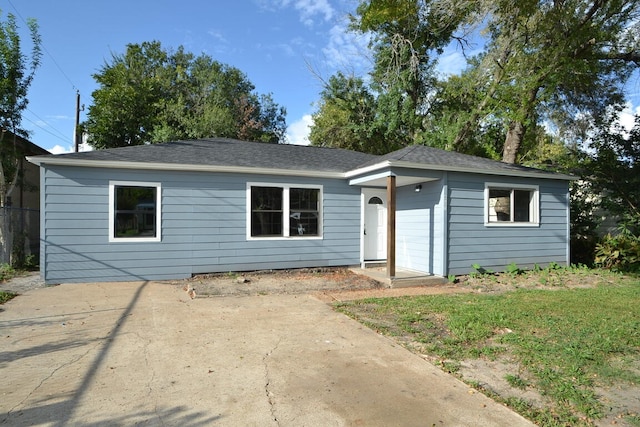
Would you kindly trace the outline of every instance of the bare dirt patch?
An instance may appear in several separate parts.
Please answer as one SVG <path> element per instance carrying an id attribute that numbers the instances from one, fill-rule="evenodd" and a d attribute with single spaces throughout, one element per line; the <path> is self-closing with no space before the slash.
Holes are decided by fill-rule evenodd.
<path id="1" fill-rule="evenodd" d="M 170 282 L 184 287 L 188 293 L 191 289 L 197 297 L 262 295 L 275 294 L 300 294 L 327 291 L 337 291 L 373 290 L 383 288 L 382 284 L 368 277 L 357 274 L 346 268 L 317 268 L 315 269 L 276 270 L 257 271 L 242 273 L 226 273 L 197 275 L 187 280 Z"/>

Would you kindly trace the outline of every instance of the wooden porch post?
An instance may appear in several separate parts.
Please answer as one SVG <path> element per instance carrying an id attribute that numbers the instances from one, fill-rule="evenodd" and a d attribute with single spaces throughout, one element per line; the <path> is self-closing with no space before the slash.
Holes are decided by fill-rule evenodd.
<path id="1" fill-rule="evenodd" d="M 388 206 L 387 211 L 387 276 L 391 278 L 395 277 L 396 271 L 396 176 L 387 176 L 387 202 Z"/>

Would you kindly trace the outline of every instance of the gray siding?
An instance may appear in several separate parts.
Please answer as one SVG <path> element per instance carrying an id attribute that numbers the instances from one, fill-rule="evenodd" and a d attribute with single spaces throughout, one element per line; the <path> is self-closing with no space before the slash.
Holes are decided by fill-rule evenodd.
<path id="1" fill-rule="evenodd" d="M 397 194 L 396 229 L 396 263 L 398 267 L 421 272 L 438 275 L 443 275 L 443 237 L 442 180 L 422 183 L 422 189 L 418 194 L 414 190 L 414 185 L 399 188 Z"/>
<path id="2" fill-rule="evenodd" d="M 138 171 L 50 166 L 42 169 L 43 201 L 41 270 L 47 283 L 137 280 L 155 280 L 183 278 L 199 273 L 325 266 L 354 265 L 359 263 L 359 235 L 360 225 L 359 188 L 350 187 L 342 180 L 320 179 L 186 172 Z M 323 185 L 323 239 L 250 240 L 246 238 L 246 182 L 306 184 Z M 160 242 L 108 242 L 109 180 L 127 181 L 160 182 L 162 186 L 162 237 Z"/>
<path id="3" fill-rule="evenodd" d="M 503 271 L 506 266 L 512 263 L 524 268 L 551 263 L 566 264 L 567 259 L 568 237 L 567 213 L 568 203 L 568 182 L 559 180 L 537 180 L 450 173 L 448 183 L 449 200 L 448 213 L 449 222 L 448 237 L 448 274 L 466 274 L 472 271 L 473 263 L 494 271 Z M 484 194 L 485 182 L 499 182 L 512 185 L 538 185 L 540 193 L 540 224 L 536 227 L 488 227 L 484 225 Z"/>

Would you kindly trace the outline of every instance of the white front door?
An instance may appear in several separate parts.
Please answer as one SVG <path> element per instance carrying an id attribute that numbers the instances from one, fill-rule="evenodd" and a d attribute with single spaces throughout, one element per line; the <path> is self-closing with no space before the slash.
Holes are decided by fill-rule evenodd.
<path id="1" fill-rule="evenodd" d="M 363 189 L 364 201 L 364 249 L 364 261 L 377 260 L 386 260 L 387 230 L 387 212 L 386 191 L 377 189 Z"/>

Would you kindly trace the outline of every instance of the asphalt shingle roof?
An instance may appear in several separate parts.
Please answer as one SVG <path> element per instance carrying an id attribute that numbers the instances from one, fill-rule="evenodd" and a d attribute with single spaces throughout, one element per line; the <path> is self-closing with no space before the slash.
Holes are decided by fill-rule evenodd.
<path id="1" fill-rule="evenodd" d="M 493 173 L 503 175 L 517 174 L 534 175 L 545 177 L 571 178 L 564 175 L 526 167 L 420 145 L 414 145 L 381 156 L 334 148 L 251 142 L 225 138 L 210 138 L 206 139 L 170 142 L 158 144 L 124 147 L 87 152 L 58 155 L 53 157 L 72 160 L 139 163 L 177 165 L 185 165 L 275 169 L 279 170 L 329 172 L 344 173 L 389 162 L 393 165 L 402 166 L 416 166 L 446 170 L 476 171 L 480 173 Z M 50 156 L 38 156 L 45 162 Z"/>
<path id="2" fill-rule="evenodd" d="M 69 159 L 101 161 L 112 161 L 217 166 L 245 167 L 293 170 L 310 170 L 334 172 L 345 172 L 377 157 L 373 155 L 341 149 L 281 144 L 273 144 L 242 141 L 224 138 L 210 138 L 197 140 L 170 142 L 158 144 L 124 147 L 86 152 L 57 155 Z"/>
<path id="3" fill-rule="evenodd" d="M 394 163 L 400 162 L 417 164 L 428 165 L 438 168 L 450 170 L 462 169 L 469 170 L 476 170 L 479 172 L 493 172 L 502 174 L 517 173 L 521 173 L 547 175 L 556 175 L 555 173 L 547 172 L 542 170 L 470 155 L 440 149 L 421 145 L 413 145 L 378 157 L 360 166 L 361 167 L 371 166 L 381 162 L 388 161 Z"/>

